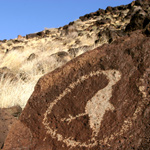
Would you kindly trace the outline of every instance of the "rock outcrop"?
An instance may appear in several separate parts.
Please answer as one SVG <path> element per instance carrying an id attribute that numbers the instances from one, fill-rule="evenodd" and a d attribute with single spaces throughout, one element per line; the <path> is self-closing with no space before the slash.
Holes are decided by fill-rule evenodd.
<path id="1" fill-rule="evenodd" d="M 150 146 L 149 140 L 150 134 L 150 89 L 149 85 L 150 81 L 150 38 L 145 36 L 142 32 L 142 30 L 138 30 L 115 41 L 111 44 L 105 44 L 74 59 L 69 62 L 64 66 L 42 77 L 38 82 L 33 93 L 30 98 L 19 120 L 10 131 L 5 143 L 4 148 L 6 150 L 18 149 L 45 150 L 83 150 L 87 149 L 92 150 L 106 150 L 110 149 L 114 150 L 119 149 L 141 149 L 148 150 Z"/>
<path id="2" fill-rule="evenodd" d="M 29 34 L 26 35 L 26 39 L 38 38 L 42 37 L 40 38 L 44 37 L 45 33 L 42 31 L 40 32 Z"/>
<path id="3" fill-rule="evenodd" d="M 28 149 L 33 150 L 118 150 L 129 150 L 133 149 L 140 150 L 149 150 L 150 144 L 150 48 L 150 0 L 135 0 L 131 4 L 114 7 L 107 7 L 106 10 L 99 9 L 99 10 L 81 17 L 77 20 L 57 29 L 46 29 L 40 32 L 29 34 L 24 37 L 18 36 L 18 39 L 0 41 L 0 56 L 1 60 L 0 71 L 0 77 L 2 85 L 6 85 L 8 79 L 11 83 L 16 82 L 25 85 L 29 82 L 29 86 L 23 86 L 32 90 L 30 82 L 33 80 L 38 81 L 37 76 L 42 77 L 36 85 L 33 93 L 29 99 L 19 119 L 17 119 L 21 111 L 14 112 L 14 108 L 6 109 L 0 109 L 0 139 L 0 147 L 6 150 Z M 17 55 L 18 57 L 16 63 L 12 62 L 7 63 L 3 62 L 9 60 Z M 18 101 L 23 101 L 28 92 L 21 96 L 15 95 Z M 55 70 L 55 68 L 66 63 L 67 64 Z M 93 51 L 93 47 L 97 47 Z M 17 66 L 13 67 L 13 63 Z M 35 78 L 31 77 L 35 74 Z M 20 88 L 12 87 L 18 89 Z"/>
<path id="4" fill-rule="evenodd" d="M 18 116 L 19 118 L 20 113 L 21 115 L 22 110 L 20 106 L 16 106 L 9 108 L 5 108 L 1 109 L 0 107 L 0 148 L 3 148 L 4 144 L 4 142 L 8 133 L 10 128 L 11 128 L 13 124 L 17 119 Z"/>

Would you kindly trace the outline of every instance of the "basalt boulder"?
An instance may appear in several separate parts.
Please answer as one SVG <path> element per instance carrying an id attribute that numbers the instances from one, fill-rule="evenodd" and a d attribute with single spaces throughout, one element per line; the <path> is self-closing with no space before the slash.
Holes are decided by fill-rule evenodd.
<path id="1" fill-rule="evenodd" d="M 41 38 L 45 36 L 45 35 L 44 31 L 39 32 L 30 34 L 28 34 L 26 35 L 26 39 L 39 38 Z"/>
<path id="2" fill-rule="evenodd" d="M 4 147 L 5 150 L 19 149 L 42 150 L 111 150 L 124 149 L 128 150 L 135 149 L 139 149 L 148 150 L 150 146 L 150 85 L 150 38 L 141 33 L 143 32 L 138 30 L 123 37 L 121 37 L 110 44 L 106 44 L 93 50 L 87 52 L 72 60 L 65 65 L 43 76 L 36 85 L 33 93 L 29 99 L 27 104 L 20 117 L 18 122 L 11 129 L 7 137 Z"/>
<path id="3" fill-rule="evenodd" d="M 0 148 L 3 148 L 4 144 L 4 142 L 10 129 L 15 121 L 17 121 L 17 117 L 18 118 L 22 111 L 21 107 L 19 106 L 14 106 L 10 108 L 0 108 Z"/>
<path id="4" fill-rule="evenodd" d="M 130 22 L 127 26 L 125 30 L 128 31 L 135 31 L 136 30 L 145 28 L 146 26 L 150 21 L 150 17 L 148 15 L 147 16 L 145 12 L 139 10 L 139 11 L 136 12 L 132 17 Z"/>

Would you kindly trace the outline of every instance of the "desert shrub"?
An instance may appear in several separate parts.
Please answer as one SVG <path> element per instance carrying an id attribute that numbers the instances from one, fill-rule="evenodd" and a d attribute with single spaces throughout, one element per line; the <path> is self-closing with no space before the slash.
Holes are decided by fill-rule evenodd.
<path id="1" fill-rule="evenodd" d="M 68 35 L 68 38 L 74 38 L 78 37 L 78 33 L 75 31 L 74 32 L 70 32 Z"/>
<path id="2" fill-rule="evenodd" d="M 1 79 L 0 84 L 0 107 L 2 108 L 6 108 L 16 105 L 20 105 L 23 109 L 25 106 L 27 101 L 32 93 L 34 89 L 34 87 L 36 83 L 39 78 L 39 76 L 36 77 L 34 76 L 35 77 L 27 82 L 22 81 L 21 79 L 17 81 L 13 81 L 8 79 L 3 82 L 3 79 Z"/>
<path id="3" fill-rule="evenodd" d="M 78 35 L 78 33 L 74 25 L 70 25 L 67 30 L 67 31 L 68 36 L 67 34 L 68 38 L 76 38 Z"/>
<path id="4" fill-rule="evenodd" d="M 19 105 L 23 108 L 24 108 L 27 102 L 27 101 L 34 90 L 34 86 L 35 86 L 40 77 L 49 72 L 62 65 L 63 65 L 63 62 L 59 62 L 56 60 L 58 59 L 53 56 L 46 55 L 48 54 L 46 53 L 41 53 L 41 57 L 38 57 L 34 59 L 31 61 L 24 61 L 18 69 L 16 73 L 16 75 L 18 78 L 18 80 L 11 81 L 13 80 L 10 78 L 6 80 L 3 78 L 1 78 L 0 83 L 0 107 L 5 107 L 7 108 L 15 105 Z M 20 76 L 23 72 L 27 77 L 25 80 Z"/>
<path id="5" fill-rule="evenodd" d="M 0 61 L 0 68 L 5 67 L 10 68 L 12 70 L 17 71 L 24 62 L 29 54 L 32 52 L 28 51 L 25 51 L 21 52 L 21 51 L 14 50 L 7 53 L 7 54 L 3 56 L 3 57 Z"/>
<path id="6" fill-rule="evenodd" d="M 68 27 L 68 32 L 72 32 L 76 31 L 76 30 L 75 26 L 71 25 Z"/>

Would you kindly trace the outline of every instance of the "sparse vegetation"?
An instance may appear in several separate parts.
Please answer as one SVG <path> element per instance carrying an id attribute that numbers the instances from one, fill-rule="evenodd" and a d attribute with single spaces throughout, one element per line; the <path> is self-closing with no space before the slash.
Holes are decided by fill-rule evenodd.
<path id="1" fill-rule="evenodd" d="M 10 46 L 12 45 L 12 41 L 7 41 L 7 45 Z"/>
<path id="2" fill-rule="evenodd" d="M 1 75 L 0 82 L 0 107 L 10 107 L 16 105 L 20 105 L 23 109 L 26 103 L 34 89 L 34 87 L 40 77 L 49 72 L 61 66 L 71 59 L 78 56 L 83 53 L 96 47 L 94 45 L 99 46 L 107 42 L 106 37 L 102 36 L 98 38 L 97 35 L 100 31 L 106 30 L 110 25 L 109 23 L 95 26 L 96 21 L 104 18 L 102 14 L 101 16 L 98 15 L 93 18 L 91 17 L 90 19 L 83 17 L 84 21 L 78 20 L 63 27 L 50 29 L 45 27 L 45 30 L 32 35 L 28 34 L 28 38 L 24 37 L 22 42 L 18 42 L 17 39 L 6 41 L 1 42 L 0 55 L 0 68 L 7 67 L 15 77 L 15 80 L 12 80 L 11 76 L 6 79 L 4 75 Z M 111 18 L 111 25 L 114 25 L 116 23 L 116 19 L 113 19 L 113 15 L 108 14 L 106 18 Z M 118 20 L 118 25 L 120 26 L 118 30 L 124 28 L 125 24 Z M 126 24 L 131 20 L 126 19 Z M 124 15 L 126 15 L 129 10 L 127 10 Z M 115 29 L 115 25 L 114 27 L 113 31 Z M 99 42 L 94 42 L 97 40 Z"/>

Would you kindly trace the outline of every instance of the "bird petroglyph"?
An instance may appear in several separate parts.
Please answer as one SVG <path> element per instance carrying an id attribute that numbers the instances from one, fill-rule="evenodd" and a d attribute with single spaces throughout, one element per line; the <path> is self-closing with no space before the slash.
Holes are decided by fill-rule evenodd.
<path id="1" fill-rule="evenodd" d="M 73 120 L 79 117 L 86 115 L 88 115 L 90 119 L 89 121 L 90 123 L 90 127 L 92 128 L 93 132 L 93 136 L 97 136 L 98 133 L 100 128 L 101 122 L 105 113 L 105 111 L 112 110 L 113 112 L 114 108 L 113 106 L 109 101 L 112 96 L 112 86 L 117 83 L 116 82 L 120 80 L 121 76 L 122 75 L 118 72 L 120 71 L 114 71 L 110 70 L 112 71 L 103 71 L 103 75 L 104 73 L 107 77 L 109 81 L 108 85 L 104 88 L 103 89 L 98 91 L 91 100 L 88 101 L 85 108 L 85 113 L 78 114 L 78 115 L 74 117 L 70 115 L 69 114 L 69 118 L 63 118 L 62 121 L 67 121 L 68 123 L 68 124 Z"/>
<path id="2" fill-rule="evenodd" d="M 51 103 L 50 104 L 44 115 L 43 123 L 47 132 L 48 135 L 49 133 L 52 137 L 53 138 L 57 138 L 58 141 L 62 141 L 68 145 L 73 147 L 78 145 L 83 146 L 94 146 L 96 143 L 96 141 L 93 143 L 88 144 L 85 142 L 77 142 L 74 140 L 72 140 L 72 137 L 66 138 L 64 138 L 61 134 L 57 133 L 57 130 L 53 129 L 50 127 L 50 123 L 48 121 L 48 116 L 52 111 L 53 107 L 67 94 L 71 92 L 77 85 L 86 80 L 90 77 L 96 76 L 100 77 L 101 74 L 104 74 L 108 80 L 109 81 L 106 87 L 100 90 L 89 100 L 88 101 L 85 107 L 85 112 L 82 113 L 75 116 L 68 115 L 70 116 L 67 118 L 62 118 L 61 121 L 67 121 L 68 125 L 72 120 L 74 120 L 79 117 L 86 115 L 90 116 L 89 117 L 89 121 L 90 127 L 92 130 L 92 139 L 94 139 L 95 141 L 95 138 L 98 134 L 100 129 L 101 123 L 101 122 L 106 111 L 112 111 L 114 110 L 114 106 L 109 101 L 112 96 L 113 85 L 115 85 L 121 78 L 121 74 L 119 71 L 115 70 L 105 70 L 107 71 L 97 70 L 99 71 L 92 72 L 87 75 L 81 76 L 77 81 L 72 83 Z"/>

